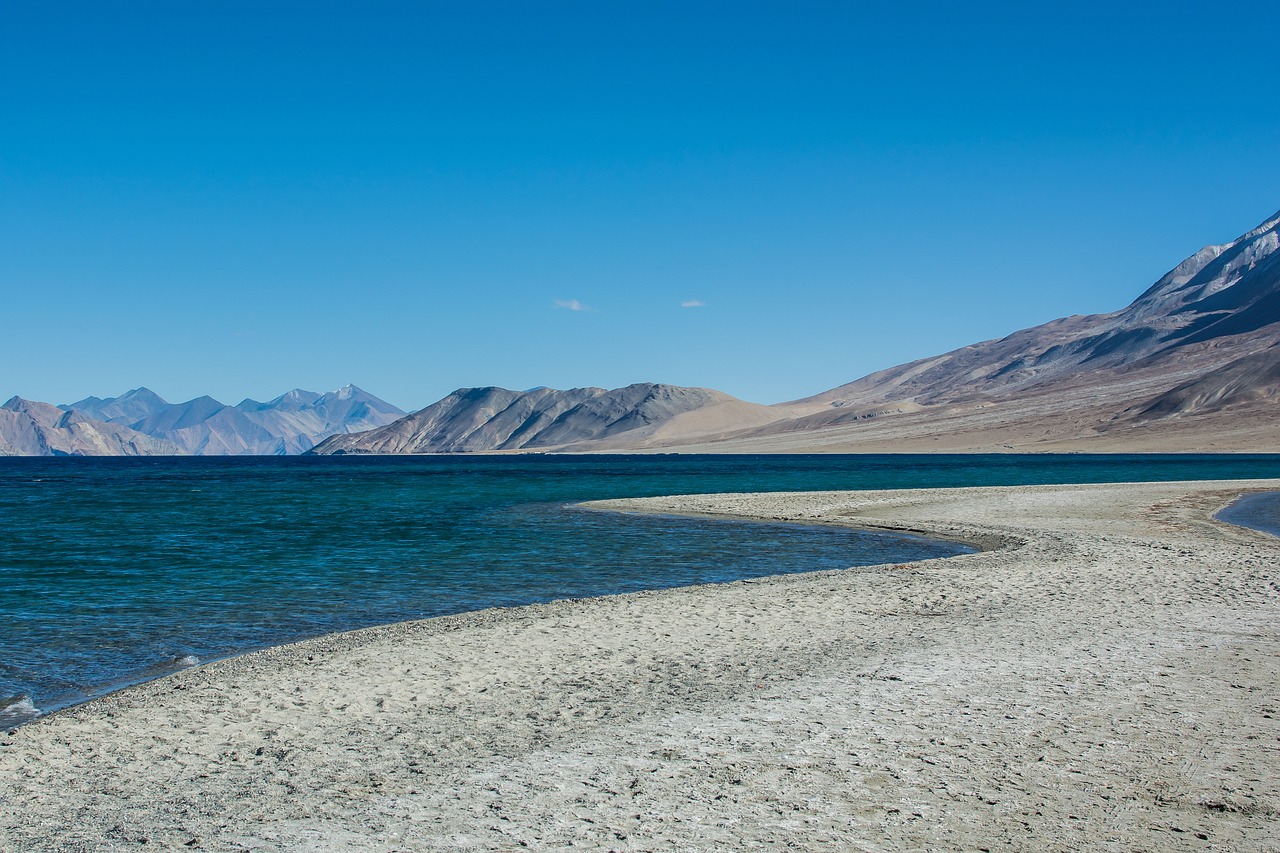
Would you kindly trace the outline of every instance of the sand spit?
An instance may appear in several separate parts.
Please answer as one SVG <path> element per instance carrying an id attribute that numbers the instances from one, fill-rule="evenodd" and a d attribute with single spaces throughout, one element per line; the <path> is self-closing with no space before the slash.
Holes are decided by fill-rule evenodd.
<path id="1" fill-rule="evenodd" d="M 189 670 L 0 735 L 0 850 L 202 849 L 209 850 L 490 850 L 576 848 L 599 850 L 1280 850 L 1280 539 L 1212 521 L 1210 514 L 1245 489 L 1280 488 L 1280 480 L 669 498 L 613 502 L 606 509 L 739 515 L 925 531 L 984 544 L 987 552 L 931 562 L 804 575 L 493 611 L 337 635 Z"/>

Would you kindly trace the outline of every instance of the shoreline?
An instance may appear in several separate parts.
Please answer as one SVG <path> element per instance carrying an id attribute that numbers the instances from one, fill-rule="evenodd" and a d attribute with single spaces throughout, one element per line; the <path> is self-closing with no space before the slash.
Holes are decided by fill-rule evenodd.
<path id="1" fill-rule="evenodd" d="M 397 626 L 451 617 L 464 617 L 489 611 L 498 612 L 566 600 L 578 601 L 590 598 L 603 598 L 676 588 L 722 585 L 726 583 L 800 573 L 815 573 L 811 568 L 756 574 L 698 583 L 677 582 L 670 586 L 656 586 L 580 595 L 565 595 L 554 598 L 532 598 L 526 601 L 484 606 L 474 606 L 417 618 L 355 625 L 334 630 L 304 635 L 200 658 L 193 663 L 182 663 L 180 659 L 159 661 L 146 670 L 119 676 L 108 682 L 84 687 L 88 693 L 69 700 L 66 696 L 43 697 L 36 706 L 27 694 L 17 694 L 12 705 L 22 711 L 24 706 L 34 711 L 29 716 L 6 718 L 6 706 L 0 706 L 0 732 L 12 730 L 175 675 L 249 655 L 379 628 L 393 629 Z M 749 541 L 752 535 L 769 534 L 769 528 L 785 527 L 810 528 L 816 531 L 853 530 L 876 536 L 886 536 L 905 543 L 930 541 L 963 549 L 977 546 L 970 543 L 945 541 L 919 532 L 911 533 L 884 528 L 851 528 L 847 525 L 819 522 L 791 522 L 752 517 L 689 513 L 661 514 L 669 518 L 694 518 L 746 527 L 735 532 L 734 537 Z M 591 501 L 578 501 L 558 505 L 566 511 L 602 512 L 591 507 Z M 765 529 L 752 531 L 752 526 Z"/>
<path id="2" fill-rule="evenodd" d="M 731 512 L 699 511 L 695 509 L 647 507 L 644 502 L 681 501 L 691 498 L 702 499 L 720 496 L 708 494 L 595 500 L 580 502 L 574 506 L 585 510 L 626 515 L 651 515 L 766 524 L 772 523 L 819 527 L 832 527 L 940 541 L 974 549 L 970 553 L 910 562 L 924 564 L 938 560 L 997 550 L 1018 544 L 1021 540 L 1015 537 L 974 533 L 952 533 L 945 536 L 930 528 L 868 523 L 855 524 L 837 520 L 819 518 L 807 519 L 753 515 Z M 815 492 L 776 492 L 772 493 L 723 493 L 729 497 L 757 497 L 823 494 Z M 908 490 L 863 490 L 859 492 L 834 492 L 829 494 L 848 494 L 893 491 L 936 491 L 932 489 L 912 489 Z M 762 580 L 786 575 L 775 574 L 742 580 Z M 787 574 L 817 575 L 827 573 L 822 570 Z M 880 566 L 866 566 L 832 570 L 840 572 Z M 976 488 L 1025 488 L 1021 487 L 971 487 Z M 695 585 L 714 587 L 720 583 Z"/>
<path id="3" fill-rule="evenodd" d="M 1269 480 L 700 496 L 593 502 L 591 507 L 856 526 L 987 544 L 989 551 L 923 562 L 761 578 L 467 613 L 330 635 L 196 667 L 45 716 L 0 738 L 0 846 L 30 849 L 113 849 L 139 842 L 214 849 L 507 849 L 514 845 L 705 849 L 792 840 L 811 847 L 948 848 L 1007 840 L 1043 848 L 1262 849 L 1280 814 L 1280 725 L 1262 709 L 1280 706 L 1279 544 L 1271 536 L 1213 520 L 1211 514 L 1240 492 L 1280 488 Z"/>
<path id="4" fill-rule="evenodd" d="M 1280 492 L 1265 490 L 1245 493 L 1215 514 L 1214 518 L 1219 521 L 1280 537 Z"/>

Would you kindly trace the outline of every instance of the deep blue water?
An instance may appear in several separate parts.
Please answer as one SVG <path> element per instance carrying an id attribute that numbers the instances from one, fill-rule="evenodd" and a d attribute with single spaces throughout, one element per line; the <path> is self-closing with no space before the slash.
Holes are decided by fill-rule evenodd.
<path id="1" fill-rule="evenodd" d="M 482 608 L 791 572 L 896 562 L 958 552 L 948 543 L 824 528 L 609 515 L 573 509 L 571 502 L 601 498 L 684 493 L 961 486 L 1280 476 L 1280 456 L 932 456 L 393 457 L 291 457 L 138 459 L 0 459 L 0 723 L 21 721 L 31 705 L 48 711 L 184 665 L 338 630 Z"/>

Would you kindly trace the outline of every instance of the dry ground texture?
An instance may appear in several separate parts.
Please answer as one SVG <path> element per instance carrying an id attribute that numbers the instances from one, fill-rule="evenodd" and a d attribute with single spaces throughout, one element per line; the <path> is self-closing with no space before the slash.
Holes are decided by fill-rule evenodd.
<path id="1" fill-rule="evenodd" d="M 983 553 L 921 563 L 801 575 L 477 613 L 337 635 L 200 667 L 61 713 L 0 736 L 0 850 L 192 849 L 265 851 L 590 849 L 595 850 L 1280 850 L 1280 540 L 1210 520 L 1213 512 L 1246 489 L 1280 488 L 1278 481 L 1251 481 L 661 498 L 608 503 L 612 510 L 721 514 L 921 531 L 982 544 Z"/>

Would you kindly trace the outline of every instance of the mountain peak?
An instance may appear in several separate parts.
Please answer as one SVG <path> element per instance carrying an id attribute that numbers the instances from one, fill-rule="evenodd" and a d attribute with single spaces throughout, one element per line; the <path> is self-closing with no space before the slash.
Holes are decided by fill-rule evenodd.
<path id="1" fill-rule="evenodd" d="M 103 402 L 115 402 L 119 403 L 135 401 L 141 403 L 152 404 L 167 405 L 167 401 L 163 398 L 145 386 L 141 386 L 137 388 L 127 391 L 115 398 L 109 398 Z"/>
<path id="2" fill-rule="evenodd" d="M 297 408 L 311 406 L 324 397 L 321 393 L 299 388 L 295 388 L 266 403 L 266 407 L 285 408 Z"/>
<path id="3" fill-rule="evenodd" d="M 627 440 L 645 440 L 673 419 L 691 412 L 726 403 L 750 406 L 719 392 L 646 382 L 610 390 L 590 386 L 565 390 L 540 387 L 521 392 L 493 386 L 458 389 L 432 405 L 378 429 L 356 435 L 335 436 L 317 447 L 315 453 L 441 453 L 594 447 L 626 435 Z"/>
<path id="4" fill-rule="evenodd" d="M 1250 271 L 1274 257 L 1280 245 L 1280 211 L 1236 240 L 1225 244 L 1205 246 L 1182 262 L 1158 281 L 1129 306 L 1129 310 L 1146 317 L 1175 311 L 1233 286 Z"/>

